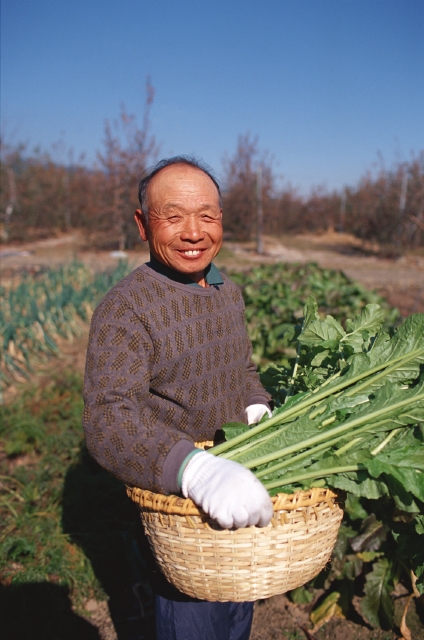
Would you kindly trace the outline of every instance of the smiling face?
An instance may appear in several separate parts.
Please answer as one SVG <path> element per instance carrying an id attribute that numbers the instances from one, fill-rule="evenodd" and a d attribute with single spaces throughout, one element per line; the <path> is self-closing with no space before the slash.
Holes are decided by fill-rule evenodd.
<path id="1" fill-rule="evenodd" d="M 136 211 L 135 217 L 141 238 L 148 241 L 151 253 L 161 263 L 187 275 L 200 284 L 205 287 L 204 270 L 219 252 L 222 244 L 222 212 L 219 202 L 219 194 L 212 180 L 203 171 L 188 165 L 176 164 L 167 166 L 154 176 L 149 184 L 147 191 L 148 221 L 146 222 L 140 210 Z"/>

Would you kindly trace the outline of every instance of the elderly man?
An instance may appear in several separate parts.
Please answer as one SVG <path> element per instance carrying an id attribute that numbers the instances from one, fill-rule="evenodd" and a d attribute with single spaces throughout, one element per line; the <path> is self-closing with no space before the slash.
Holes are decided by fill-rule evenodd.
<path id="1" fill-rule="evenodd" d="M 219 186 L 209 171 L 194 159 L 178 157 L 161 161 L 140 183 L 139 195 L 141 208 L 134 214 L 141 238 L 149 244 L 151 260 L 138 268 L 109 291 L 93 314 L 86 365 L 84 427 L 88 449 L 98 462 L 125 483 L 163 493 L 180 493 L 190 498 L 223 527 L 266 526 L 272 517 L 272 504 L 265 489 L 252 473 L 236 463 L 212 455 L 195 447 L 194 442 L 212 440 L 222 424 L 228 421 L 258 422 L 269 409 L 269 396 L 261 386 L 255 367 L 251 361 L 251 346 L 245 329 L 243 304 L 240 292 L 212 263 L 222 244 L 222 214 Z M 156 595 L 157 640 L 245 640 L 249 637 L 253 610 L 252 603 L 211 603 L 190 599 L 175 591 Z"/>

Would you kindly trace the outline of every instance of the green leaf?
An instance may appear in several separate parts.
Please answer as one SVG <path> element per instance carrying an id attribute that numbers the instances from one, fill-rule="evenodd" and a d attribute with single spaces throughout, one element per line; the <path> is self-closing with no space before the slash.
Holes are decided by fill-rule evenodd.
<path id="1" fill-rule="evenodd" d="M 369 478 L 367 473 L 363 471 L 358 471 L 360 472 L 334 475 L 327 477 L 327 486 L 349 492 L 356 496 L 375 500 L 389 495 L 389 491 L 386 485 L 383 481 L 379 481 Z"/>
<path id="2" fill-rule="evenodd" d="M 374 627 L 380 626 L 384 629 L 389 629 L 393 627 L 393 620 L 394 606 L 393 601 L 390 595 L 394 588 L 395 571 L 393 566 L 389 559 L 385 558 L 381 558 L 374 563 L 372 571 L 366 575 L 366 583 L 364 588 L 365 594 L 361 601 L 361 611 L 368 622 Z"/>
<path id="3" fill-rule="evenodd" d="M 414 352 L 417 352 L 413 358 L 404 363 L 401 361 L 394 371 L 386 378 L 390 381 L 411 380 L 416 378 L 420 371 L 420 367 L 424 362 L 424 344 L 423 340 L 424 332 L 424 314 L 415 314 L 408 317 L 402 325 L 397 330 L 392 339 L 388 342 L 382 342 L 379 346 L 375 346 L 370 353 L 372 365 L 378 365 L 392 362 L 401 357 Z"/>
<path id="4" fill-rule="evenodd" d="M 331 351 L 327 350 L 320 350 L 322 351 L 318 351 L 314 357 L 311 362 L 311 366 L 314 367 L 320 367 L 321 365 L 329 355 Z"/>
<path id="5" fill-rule="evenodd" d="M 222 429 L 224 432 L 226 440 L 230 440 L 236 436 L 249 430 L 249 426 L 244 423 L 234 422 L 223 424 Z"/>
<path id="6" fill-rule="evenodd" d="M 331 325 L 338 335 L 342 336 L 341 340 L 346 334 L 346 333 L 342 326 L 333 316 L 329 315 L 327 315 L 325 321 L 330 327 Z"/>
<path id="7" fill-rule="evenodd" d="M 299 587 L 299 588 L 292 590 L 289 594 L 291 601 L 296 604 L 307 604 L 312 601 L 314 596 L 312 592 L 308 591 L 305 587 Z"/>
<path id="8" fill-rule="evenodd" d="M 379 330 L 384 321 L 384 315 L 378 304 L 368 304 L 360 315 L 356 316 L 353 320 L 346 319 L 346 333 L 341 342 L 350 346 L 354 352 L 361 352 L 364 348 L 368 348 L 369 344 L 369 339 L 375 335 Z"/>
<path id="9" fill-rule="evenodd" d="M 374 341 L 373 341 L 369 351 L 370 352 L 375 349 L 380 348 L 385 348 L 390 340 L 390 335 L 383 331 L 380 331 L 375 337 Z"/>
<path id="10" fill-rule="evenodd" d="M 332 348 L 336 348 L 345 333 L 341 325 L 337 322 L 331 316 L 327 316 L 326 321 L 315 320 L 306 326 L 302 331 L 298 338 L 298 342 L 303 345 L 314 346 L 324 345 L 324 343 L 329 342 L 329 346 L 332 345 Z"/>
<path id="11" fill-rule="evenodd" d="M 345 510 L 351 520 L 364 520 L 368 515 L 367 511 L 362 507 L 359 497 L 351 493 L 349 493 L 346 498 L 345 503 Z"/>
<path id="12" fill-rule="evenodd" d="M 277 387 L 284 383 L 285 377 L 283 373 L 281 368 L 276 366 L 274 363 L 270 363 L 265 369 L 260 372 L 260 379 L 262 384 L 266 387 Z"/>
<path id="13" fill-rule="evenodd" d="M 399 448 L 386 454 L 382 453 L 374 458 L 364 462 L 369 472 L 374 478 L 378 478 L 382 477 L 387 483 L 392 496 L 399 496 L 404 504 L 410 504 L 412 500 L 411 494 L 424 503 L 424 444 L 421 444 L 415 447 L 408 446 Z"/>
<path id="14" fill-rule="evenodd" d="M 303 328 L 307 327 L 315 321 L 319 320 L 318 307 L 316 300 L 313 296 L 309 296 L 306 301 L 304 308 L 304 313 Z"/>
<path id="15" fill-rule="evenodd" d="M 412 515 L 416 514 L 419 510 L 417 503 L 412 497 L 411 494 L 406 493 L 403 489 L 400 488 L 398 484 L 393 486 L 393 481 L 389 478 L 387 481 L 387 485 L 389 488 L 389 493 L 393 498 L 397 509 L 402 512 Z"/>
<path id="16" fill-rule="evenodd" d="M 418 534 L 424 535 L 424 515 L 418 515 L 416 519 L 416 524 L 415 529 Z"/>

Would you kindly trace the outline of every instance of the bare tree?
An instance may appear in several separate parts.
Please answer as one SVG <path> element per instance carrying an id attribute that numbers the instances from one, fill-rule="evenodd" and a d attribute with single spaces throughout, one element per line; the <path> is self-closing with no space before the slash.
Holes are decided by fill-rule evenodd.
<path id="1" fill-rule="evenodd" d="M 99 162 L 106 176 L 106 188 L 107 200 L 105 204 L 104 214 L 108 219 L 107 226 L 113 229 L 118 242 L 119 250 L 129 249 L 133 239 L 132 215 L 136 206 L 137 185 L 141 175 L 152 158 L 156 157 L 157 149 L 154 137 L 150 134 L 150 110 L 154 97 L 154 90 L 148 78 L 146 85 L 146 99 L 142 127 L 138 127 L 135 116 L 128 114 L 123 105 L 119 118 L 112 123 L 106 121 L 105 128 L 104 149 L 103 153 L 98 153 Z"/>
<path id="2" fill-rule="evenodd" d="M 417 157 L 410 162 L 399 163 L 392 171 L 381 169 L 374 179 L 369 173 L 361 180 L 357 188 L 351 191 L 349 200 L 351 204 L 351 213 L 347 221 L 349 231 L 360 237 L 378 242 L 379 245 L 396 254 L 411 246 L 420 246 L 424 240 L 422 224 L 422 219 L 424 212 L 424 152 Z"/>
<path id="3" fill-rule="evenodd" d="M 224 214 L 226 218 L 226 230 L 235 238 L 239 240 L 250 240 L 257 229 L 258 193 L 257 187 L 258 181 L 258 171 L 261 170 L 261 190 L 264 227 L 270 211 L 270 207 L 274 186 L 274 177 L 272 171 L 272 163 L 267 153 L 259 153 L 257 137 L 252 139 L 250 133 L 239 136 L 235 153 L 232 157 L 224 156 L 223 163 L 225 177 L 224 198 Z"/>

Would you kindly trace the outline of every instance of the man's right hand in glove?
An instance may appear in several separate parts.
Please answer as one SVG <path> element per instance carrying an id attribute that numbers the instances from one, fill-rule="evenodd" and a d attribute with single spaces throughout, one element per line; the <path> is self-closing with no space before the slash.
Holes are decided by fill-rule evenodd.
<path id="1" fill-rule="evenodd" d="M 240 528 L 252 525 L 263 527 L 270 523 L 273 513 L 273 507 L 269 496 L 264 486 L 251 472 L 238 463 L 222 458 L 217 457 L 205 451 L 200 451 L 190 458 L 182 473 L 182 492 L 185 497 L 189 497 L 197 505 L 224 528 Z"/>

